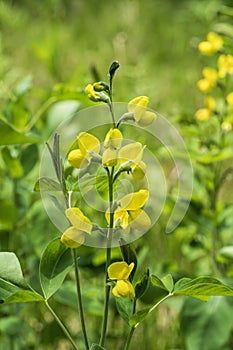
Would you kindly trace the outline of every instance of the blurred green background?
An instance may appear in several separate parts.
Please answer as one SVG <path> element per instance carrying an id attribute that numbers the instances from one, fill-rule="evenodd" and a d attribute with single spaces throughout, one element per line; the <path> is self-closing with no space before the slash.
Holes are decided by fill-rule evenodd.
<path id="1" fill-rule="evenodd" d="M 151 107 L 174 123 L 185 137 L 185 125 L 193 122 L 195 111 L 203 99 L 196 85 L 205 61 L 197 49 L 198 43 L 222 21 L 226 19 L 222 14 L 227 6 L 233 6 L 232 1 L 211 0 L 88 0 L 42 0 L 38 1 L 24 0 L 0 1 L 0 92 L 1 114 L 8 115 L 18 128 L 24 132 L 24 118 L 36 117 L 31 129 L 41 139 L 39 144 L 15 146 L 9 151 L 1 145 L 0 170 L 0 249 L 12 251 L 19 256 L 25 276 L 39 290 L 37 270 L 41 253 L 48 241 L 60 234 L 49 220 L 41 202 L 40 195 L 33 190 L 38 174 L 43 143 L 58 124 L 73 110 L 68 103 L 63 109 L 52 110 L 53 101 L 78 101 L 78 109 L 93 105 L 84 94 L 84 87 L 97 79 L 106 80 L 108 68 L 113 60 L 118 60 L 121 65 L 114 82 L 114 101 L 126 102 L 138 95 L 149 95 Z M 165 209 L 164 217 L 146 237 L 138 243 L 139 256 L 144 265 L 150 264 L 152 272 L 162 274 L 172 272 L 177 277 L 187 274 L 192 275 L 213 273 L 212 265 L 207 258 L 199 261 L 205 253 L 200 244 L 201 240 L 196 234 L 200 227 L 208 226 L 204 218 L 200 217 L 203 191 L 198 183 L 199 189 L 195 194 L 199 199 L 190 210 L 187 223 L 180 227 L 175 235 L 166 236 L 163 232 L 169 203 Z M 5 350 L 40 349 L 72 349 L 51 317 L 40 305 L 12 305 L 0 307 L 0 342 Z M 186 350 L 199 350 L 190 347 L 190 340 L 185 332 L 185 322 L 193 322 L 184 317 L 180 320 L 179 315 L 183 301 L 179 299 L 163 306 L 138 329 L 131 349 Z M 89 314 L 88 326 L 94 341 L 98 333 L 102 299 L 98 294 L 101 287 L 104 257 L 101 251 L 93 252 L 83 246 L 79 251 L 82 256 L 85 303 Z M 81 340 L 81 332 L 74 322 L 73 310 L 75 303 L 69 279 L 66 286 L 53 300 L 70 328 Z M 116 315 L 112 304 L 110 345 L 122 347 L 127 326 Z M 220 336 L 225 337 L 218 347 L 213 346 L 211 350 L 232 350 L 232 334 L 230 326 L 228 333 Z M 14 106 L 22 111 L 22 120 L 14 120 Z M 150 303 L 150 289 L 144 303 Z M 71 307 L 67 313 L 66 304 Z M 205 327 L 205 323 L 200 323 L 200 327 Z"/>

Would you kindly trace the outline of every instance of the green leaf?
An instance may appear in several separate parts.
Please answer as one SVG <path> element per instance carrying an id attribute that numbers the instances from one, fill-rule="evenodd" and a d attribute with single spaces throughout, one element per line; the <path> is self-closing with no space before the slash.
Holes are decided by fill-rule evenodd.
<path id="1" fill-rule="evenodd" d="M 173 293 L 173 295 L 184 295 L 189 296 L 200 299 L 206 301 L 210 300 L 210 296 L 233 296 L 233 289 L 214 278 L 208 277 L 199 277 L 195 279 L 183 278 L 176 282 Z"/>
<path id="2" fill-rule="evenodd" d="M 120 247 L 122 255 L 124 260 L 128 265 L 133 262 L 134 264 L 134 268 L 132 272 L 131 271 L 130 279 L 132 280 L 134 275 L 136 271 L 137 265 L 137 258 L 135 250 L 134 250 L 130 244 L 126 244 L 125 240 L 122 238 L 121 237 L 119 241 L 120 243 Z"/>
<path id="3" fill-rule="evenodd" d="M 224 259 L 233 261 L 233 247 L 232 245 L 230 246 L 226 246 L 222 248 L 218 251 L 218 257 L 217 255 L 218 260 L 220 258 L 224 258 Z"/>
<path id="4" fill-rule="evenodd" d="M 0 275 L 0 303 L 10 304 L 11 303 L 27 302 L 44 301 L 43 297 L 37 293 L 28 285 L 23 276 L 20 264 L 15 254 L 10 252 L 0 252 L 0 264 L 1 268 Z"/>
<path id="5" fill-rule="evenodd" d="M 94 342 L 91 346 L 90 350 L 105 350 L 107 349 L 95 343 Z"/>
<path id="6" fill-rule="evenodd" d="M 24 174 L 24 170 L 21 164 L 20 160 L 12 155 L 10 150 L 8 147 L 4 147 L 2 150 L 2 156 L 8 171 L 12 177 L 12 178 L 17 179 L 23 176 Z"/>
<path id="7" fill-rule="evenodd" d="M 15 205 L 11 202 L 7 200 L 0 200 L 0 230 L 11 231 L 14 227 L 14 226 L 17 221 L 17 211 Z"/>
<path id="8" fill-rule="evenodd" d="M 132 316 L 129 321 L 129 323 L 130 327 L 134 327 L 141 323 L 147 316 L 149 313 L 151 309 L 149 306 L 148 308 L 146 308 L 137 312 L 133 315 Z"/>
<path id="9" fill-rule="evenodd" d="M 134 303 L 133 299 L 129 298 L 130 297 L 124 298 L 119 298 L 117 296 L 116 300 L 116 303 L 117 309 L 122 318 L 124 319 L 126 323 L 129 323 L 129 321 L 133 314 L 133 307 Z"/>
<path id="10" fill-rule="evenodd" d="M 168 292 L 169 292 L 169 291 L 163 282 L 160 278 L 154 275 L 151 275 L 150 279 L 151 279 L 152 284 L 157 287 L 165 290 Z"/>
<path id="11" fill-rule="evenodd" d="M 135 288 L 135 294 L 137 299 L 142 297 L 146 291 L 148 287 L 149 279 L 149 269 L 146 269 L 143 274 L 139 281 L 136 283 Z"/>
<path id="12" fill-rule="evenodd" d="M 189 298 L 185 300 L 180 316 L 181 320 L 181 327 L 185 343 L 185 349 L 190 350 L 222 350 L 230 336 L 233 325 L 232 309 L 233 305 L 233 298 L 219 297 L 212 297 L 208 303 L 204 303 L 199 300 Z"/>
<path id="13" fill-rule="evenodd" d="M 171 293 L 172 292 L 174 287 L 174 283 L 173 278 L 171 274 L 167 274 L 169 275 L 164 276 L 161 280 L 163 284 L 166 288 L 169 293 Z"/>
<path id="14" fill-rule="evenodd" d="M 5 121 L 0 118 L 0 145 L 10 145 L 19 144 L 36 143 L 40 142 L 40 140 L 29 135 L 20 132 L 11 125 Z"/>
<path id="15" fill-rule="evenodd" d="M 24 170 L 24 175 L 26 175 L 33 169 L 36 164 L 37 163 L 39 154 L 38 153 L 38 146 L 35 144 L 31 144 L 22 150 L 22 152 L 20 160 Z"/>
<path id="16" fill-rule="evenodd" d="M 41 177 L 43 178 L 38 179 L 34 186 L 34 189 L 32 189 L 36 192 L 45 191 L 62 191 L 61 186 L 57 181 L 51 179 L 46 177 Z"/>
<path id="17" fill-rule="evenodd" d="M 48 299 L 59 289 L 63 282 L 67 274 L 72 267 L 73 261 L 71 256 L 70 251 L 66 246 L 61 243 L 60 238 L 56 238 L 50 242 L 44 251 L 41 259 L 40 266 L 40 281 L 44 296 Z"/>

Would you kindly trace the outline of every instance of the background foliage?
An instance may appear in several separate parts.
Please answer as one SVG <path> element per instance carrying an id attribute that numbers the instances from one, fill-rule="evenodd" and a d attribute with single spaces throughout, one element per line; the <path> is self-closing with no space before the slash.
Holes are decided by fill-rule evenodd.
<path id="1" fill-rule="evenodd" d="M 196 86 L 206 59 L 197 52 L 198 43 L 205 38 L 208 32 L 219 29 L 227 31 L 231 17 L 224 15 L 232 1 L 185 0 L 173 1 L 152 0 L 86 1 L 45 0 L 37 2 L 26 0 L 0 1 L 0 215 L 0 249 L 17 253 L 26 279 L 39 291 L 38 275 L 39 259 L 48 241 L 61 235 L 50 222 L 42 205 L 39 193 L 33 190 L 38 176 L 41 154 L 46 140 L 59 123 L 80 108 L 85 108 L 90 104 L 83 91 L 86 84 L 99 78 L 105 81 L 106 69 L 115 58 L 121 63 L 120 71 L 116 78 L 115 101 L 127 101 L 138 95 L 149 95 L 151 100 L 150 106 L 173 122 L 181 132 L 191 153 L 197 140 L 206 135 L 206 129 L 195 121 L 195 111 L 202 103 L 203 98 Z M 184 276 L 213 275 L 226 279 L 232 284 L 232 250 L 227 247 L 233 247 L 231 175 L 220 193 L 218 205 L 213 212 L 209 210 L 209 195 L 213 181 L 215 163 L 211 157 L 204 166 L 193 156 L 195 180 L 192 202 L 184 221 L 172 235 L 164 235 L 164 228 L 173 204 L 171 192 L 160 220 L 146 236 L 135 244 L 142 268 L 149 264 L 153 273 L 161 275 L 172 273 L 174 279 Z M 138 327 L 133 346 L 143 349 L 218 350 L 231 350 L 233 342 L 232 298 L 216 297 L 206 304 L 197 300 L 177 298 L 159 307 L 157 313 L 151 315 L 145 323 Z M 5 349 L 71 349 L 48 311 L 36 303 L 32 304 L 0 306 L 0 342 Z M 80 248 L 85 307 L 89 314 L 88 329 L 94 340 L 98 334 L 102 302 L 99 292 L 104 262 L 103 250 L 94 250 Z M 53 296 L 53 303 L 58 306 L 63 317 L 71 330 L 79 337 L 81 332 L 74 323 L 73 309 L 77 308 L 72 273 L 62 288 Z M 120 347 L 126 333 L 125 324 L 117 316 L 114 303 L 111 312 L 112 333 L 111 340 Z M 213 256 L 212 235 L 217 227 L 223 234 L 219 248 L 226 249 L 217 257 Z M 151 286 L 141 302 L 149 305 L 155 287 Z M 231 153 L 221 165 L 224 170 L 231 165 L 232 157 Z M 162 151 L 155 146 L 155 151 L 163 161 Z M 232 146 L 232 133 L 227 143 Z M 171 171 L 167 163 L 167 175 Z M 219 162 L 226 158 L 220 156 Z M 214 218 L 219 218 L 217 225 Z"/>

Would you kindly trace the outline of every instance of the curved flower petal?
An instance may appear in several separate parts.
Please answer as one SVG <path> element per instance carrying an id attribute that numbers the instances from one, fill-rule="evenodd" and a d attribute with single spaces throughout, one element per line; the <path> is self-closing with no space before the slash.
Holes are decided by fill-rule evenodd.
<path id="1" fill-rule="evenodd" d="M 78 168 L 84 168 L 89 164 L 89 160 L 87 156 L 86 158 L 79 149 L 76 149 L 71 151 L 68 156 L 68 160 L 71 166 Z"/>
<path id="2" fill-rule="evenodd" d="M 76 248 L 83 244 L 85 240 L 85 236 L 84 232 L 81 231 L 76 228 L 77 227 L 71 226 L 65 231 L 61 237 L 61 242 L 65 245 L 70 248 Z"/>
<path id="3" fill-rule="evenodd" d="M 128 194 L 122 198 L 118 201 L 120 208 L 120 209 L 127 210 L 135 210 L 139 209 L 144 206 L 149 196 L 149 191 L 147 190 L 138 190 L 140 191 Z"/>
<path id="4" fill-rule="evenodd" d="M 78 143 L 81 153 L 85 156 L 89 150 L 95 152 L 95 153 L 99 153 L 100 151 L 100 142 L 97 137 L 96 137 L 93 135 L 86 132 L 82 132 L 78 135 L 77 139 Z"/>
<path id="5" fill-rule="evenodd" d="M 79 208 L 75 207 L 71 208 L 66 209 L 66 216 L 69 220 L 72 225 L 77 229 L 80 231 L 82 231 L 90 234 L 92 230 L 92 224 L 90 220 L 85 216 Z"/>
<path id="6" fill-rule="evenodd" d="M 152 112 L 148 111 L 147 111 L 142 114 L 143 115 L 139 115 L 137 116 L 136 112 L 135 115 L 135 119 L 139 126 L 145 127 L 146 126 L 150 125 L 156 118 L 156 114 Z"/>
<path id="7" fill-rule="evenodd" d="M 125 210 L 117 209 L 114 213 L 114 223 L 115 227 L 120 226 L 125 229 L 128 226 L 129 222 L 129 215 L 127 211 Z"/>
<path id="8" fill-rule="evenodd" d="M 121 147 L 122 140 L 123 138 L 122 134 L 120 130 L 116 128 L 112 129 L 112 127 L 107 134 L 105 138 L 104 145 L 104 147 L 108 148 L 109 147 L 113 148 L 118 149 Z"/>
<path id="9" fill-rule="evenodd" d="M 144 111 L 145 110 L 149 102 L 149 98 L 146 96 L 139 96 L 131 100 L 128 104 L 128 111 L 130 112 L 134 112 L 138 105 L 139 106 L 144 107 Z"/>
<path id="10" fill-rule="evenodd" d="M 141 143 L 137 142 L 133 143 L 131 143 L 126 145 L 120 149 L 119 154 L 120 165 L 121 164 L 122 164 L 131 160 L 135 163 L 139 163 L 141 161 L 143 154 L 144 147 L 143 147 Z"/>
<path id="11" fill-rule="evenodd" d="M 117 262 L 110 264 L 107 270 L 108 272 L 109 279 L 114 280 L 127 280 L 134 267 L 134 263 L 133 262 L 129 265 L 124 261 L 120 261 L 122 262 Z"/>
<path id="12" fill-rule="evenodd" d="M 146 164 L 142 161 L 140 162 L 138 163 L 140 164 L 136 164 L 136 165 L 132 167 L 132 175 L 136 180 L 140 180 L 144 178 L 146 171 Z"/>
<path id="13" fill-rule="evenodd" d="M 115 148 L 108 148 L 103 152 L 102 159 L 102 165 L 105 167 L 111 166 L 115 166 L 117 163 L 117 153 Z"/>
<path id="14" fill-rule="evenodd" d="M 133 298 L 135 297 L 135 293 L 134 289 L 132 285 L 129 281 L 125 280 L 121 280 L 117 281 L 115 286 L 112 290 L 113 295 L 116 297 L 124 297 L 122 298 L 128 297 Z"/>
<path id="15" fill-rule="evenodd" d="M 130 227 L 134 229 L 147 231 L 150 227 L 151 225 L 151 221 L 149 217 L 145 211 L 141 209 L 137 209 L 139 210 L 131 211 L 129 213 L 129 223 Z"/>

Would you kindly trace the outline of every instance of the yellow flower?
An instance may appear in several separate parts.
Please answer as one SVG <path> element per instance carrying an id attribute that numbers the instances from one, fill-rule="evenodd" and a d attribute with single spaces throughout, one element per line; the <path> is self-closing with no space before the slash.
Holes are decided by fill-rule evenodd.
<path id="1" fill-rule="evenodd" d="M 89 165 L 91 158 L 91 156 L 88 151 L 93 151 L 91 152 L 99 153 L 100 151 L 100 143 L 98 139 L 94 136 L 88 133 L 84 132 L 81 132 L 77 138 L 79 149 L 76 149 L 71 151 L 68 156 L 68 160 L 70 164 L 74 167 L 79 168 L 84 168 L 88 165 Z"/>
<path id="2" fill-rule="evenodd" d="M 211 96 L 206 96 L 205 99 L 205 107 L 211 111 L 215 110 L 216 104 L 216 103 L 215 99 Z"/>
<path id="3" fill-rule="evenodd" d="M 72 225 L 73 226 L 77 228 L 79 230 L 90 234 L 92 230 L 92 224 L 90 220 L 84 215 L 80 209 L 76 207 L 74 207 L 66 209 L 66 216 Z"/>
<path id="4" fill-rule="evenodd" d="M 229 105 L 233 107 L 233 92 L 230 93 L 226 96 L 226 100 Z"/>
<path id="5" fill-rule="evenodd" d="M 101 91 L 105 90 L 104 88 L 100 88 L 100 84 L 99 83 L 95 83 L 92 85 L 93 84 L 88 84 L 85 89 L 85 92 L 89 98 L 91 100 L 95 102 L 109 102 L 109 96 L 108 96 L 103 92 Z"/>
<path id="6" fill-rule="evenodd" d="M 117 164 L 117 153 L 116 149 L 118 149 L 121 147 L 122 139 L 123 139 L 122 134 L 118 128 L 114 128 L 114 129 L 111 128 L 107 134 L 105 138 L 104 145 L 105 148 L 108 148 L 103 152 L 102 161 L 103 167 L 114 166 Z"/>
<path id="7" fill-rule="evenodd" d="M 116 165 L 117 163 L 117 153 L 115 148 L 108 147 L 103 153 L 102 158 L 102 163 L 103 167 L 111 167 Z"/>
<path id="8" fill-rule="evenodd" d="M 85 240 L 85 233 L 86 233 L 90 234 L 92 230 L 92 224 L 90 220 L 85 216 L 79 208 L 73 207 L 75 208 L 68 208 L 65 213 L 66 213 L 66 216 L 69 220 L 72 226 L 67 229 L 66 229 L 61 238 L 61 242 L 70 248 L 76 248 L 83 244 Z"/>
<path id="9" fill-rule="evenodd" d="M 219 71 L 218 74 L 220 78 L 223 78 L 228 74 L 232 75 L 233 73 L 233 56 L 229 54 L 227 55 L 220 55 L 218 59 L 218 67 Z"/>
<path id="10" fill-rule="evenodd" d="M 205 121 L 209 120 L 211 114 L 211 110 L 207 108 L 200 108 L 202 109 L 198 109 L 195 114 L 195 115 L 199 121 Z"/>
<path id="11" fill-rule="evenodd" d="M 156 118 L 156 114 L 152 112 L 146 110 L 147 106 L 149 102 L 149 98 L 146 96 L 138 96 L 129 102 L 128 107 L 128 112 L 132 112 L 134 114 L 134 118 L 137 124 L 142 127 L 150 125 Z"/>
<path id="12" fill-rule="evenodd" d="M 203 92 L 208 92 L 213 89 L 212 88 L 216 86 L 217 78 L 218 77 L 217 72 L 215 69 L 209 67 L 205 67 L 202 72 L 204 78 L 198 81 L 197 84 L 198 88 Z"/>
<path id="13" fill-rule="evenodd" d="M 148 190 L 138 190 L 140 191 L 128 194 L 120 199 L 117 203 L 117 208 L 114 212 L 114 227 L 119 226 L 123 228 L 125 234 L 129 233 L 130 229 L 145 230 L 149 229 L 151 222 L 149 217 L 144 210 L 141 209 L 145 204 L 148 200 L 149 194 Z M 110 222 L 110 212 L 109 208 L 106 212 L 106 219 L 109 224 Z"/>
<path id="14" fill-rule="evenodd" d="M 232 124 L 227 121 L 226 121 L 222 123 L 221 126 L 222 130 L 226 132 L 230 132 L 232 129 Z"/>
<path id="15" fill-rule="evenodd" d="M 117 297 L 128 297 L 133 298 L 135 297 L 135 293 L 134 289 L 132 285 L 128 280 L 129 276 L 132 271 L 134 267 L 134 263 L 131 263 L 129 266 L 126 262 L 122 261 L 123 262 L 116 262 L 111 264 L 108 268 L 108 275 L 110 280 L 116 280 L 116 284 L 114 288 L 112 290 L 113 295 Z"/>
<path id="16" fill-rule="evenodd" d="M 212 55 L 218 51 L 220 50 L 223 45 L 223 41 L 221 37 L 215 33 L 214 32 L 210 32 L 207 36 L 207 41 L 203 41 L 199 43 L 198 48 L 200 52 L 204 55 Z"/>
<path id="17" fill-rule="evenodd" d="M 119 149 L 121 146 L 122 141 L 123 137 L 121 131 L 117 128 L 112 129 L 112 127 L 107 134 L 105 138 L 104 145 L 104 147 L 108 148 L 109 147 L 116 149 Z"/>
<path id="18" fill-rule="evenodd" d="M 131 172 L 133 177 L 138 180 L 142 179 L 145 175 L 146 171 L 146 165 L 142 160 L 143 153 L 145 146 L 143 147 L 141 143 L 137 142 L 133 143 L 131 143 L 121 148 L 119 152 L 119 158 L 121 166 L 124 167 L 124 164 L 128 166 Z"/>
<path id="19" fill-rule="evenodd" d="M 72 226 L 67 229 L 66 230 L 61 237 L 61 242 L 69 248 L 76 248 L 80 246 L 84 243 L 85 239 L 85 235 L 84 232 L 80 231 L 76 228 L 73 226 Z"/>

